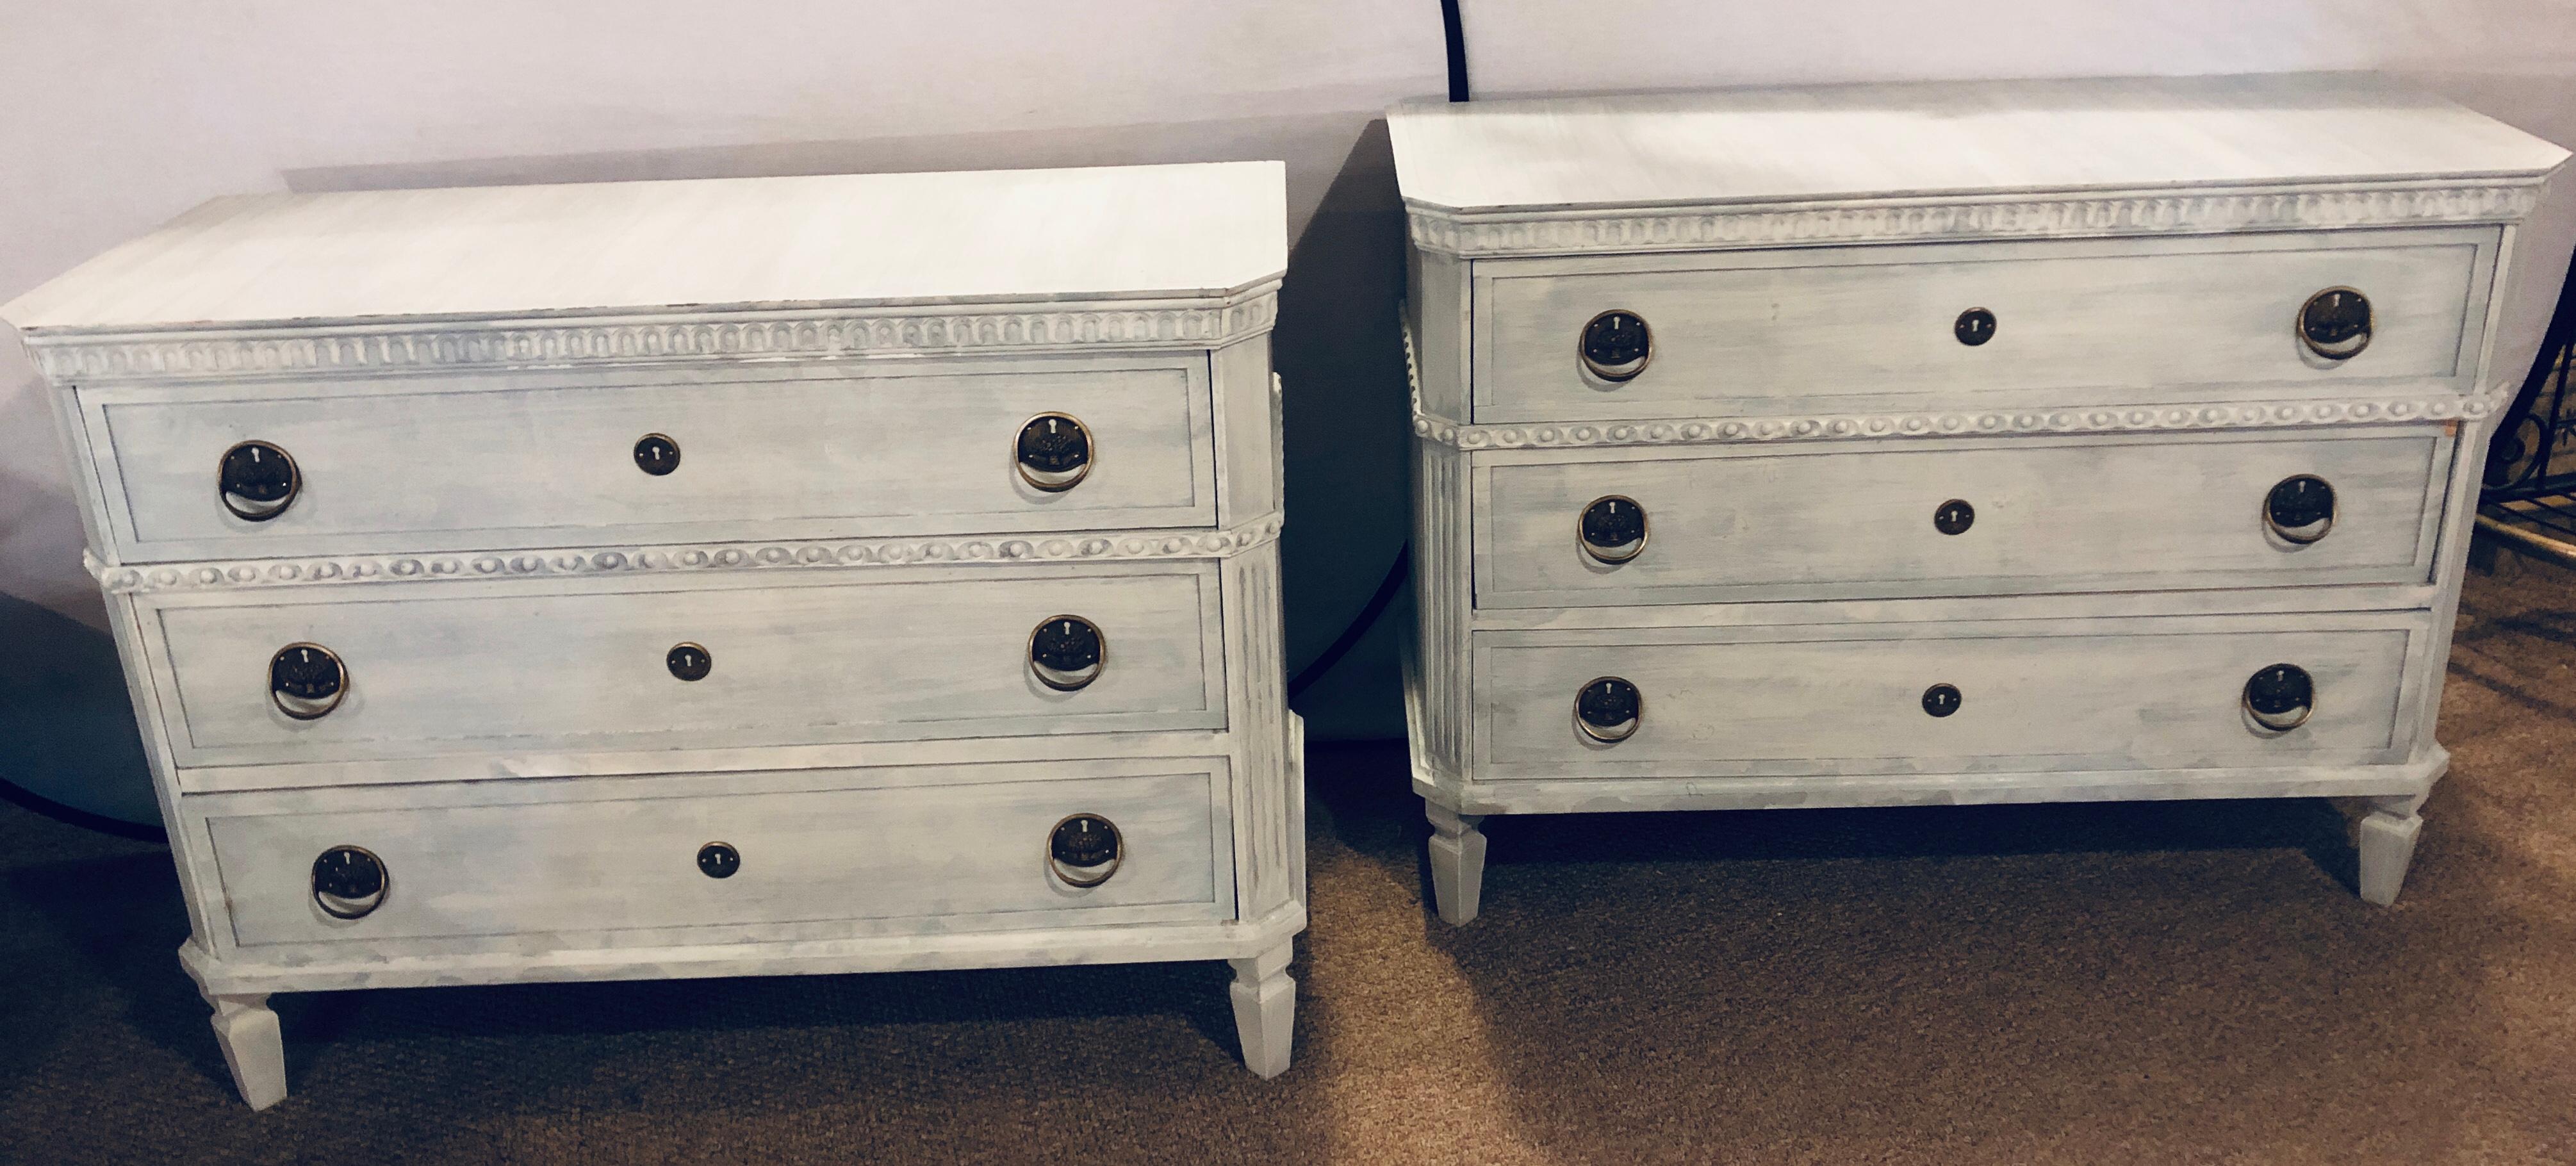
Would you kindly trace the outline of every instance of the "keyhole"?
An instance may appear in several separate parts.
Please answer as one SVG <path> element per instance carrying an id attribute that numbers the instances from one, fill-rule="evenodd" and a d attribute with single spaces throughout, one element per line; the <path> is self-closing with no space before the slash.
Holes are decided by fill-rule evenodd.
<path id="1" fill-rule="evenodd" d="M 711 672 L 711 655 L 703 646 L 690 642 L 683 642 L 672 647 L 666 655 L 666 665 L 671 674 L 679 680 L 693 682 L 705 678 Z"/>
<path id="2" fill-rule="evenodd" d="M 1959 710 L 1963 701 L 1962 693 L 1954 686 L 1944 682 L 1927 688 L 1922 695 L 1921 701 L 1924 711 L 1935 718 L 1947 717 Z"/>
<path id="3" fill-rule="evenodd" d="M 1946 535 L 1956 535 L 1964 532 L 1972 526 L 1975 516 L 1974 508 L 1964 500 L 1950 499 L 1936 508 L 1935 519 L 1936 530 Z"/>
<path id="4" fill-rule="evenodd" d="M 1996 318 L 1987 308 L 1977 307 L 1961 313 L 1954 326 L 1954 334 L 1961 343 L 1968 346 L 1979 346 L 1991 339 L 1997 328 Z"/>
<path id="5" fill-rule="evenodd" d="M 663 476 L 672 473 L 680 462 L 680 451 L 675 441 L 662 433 L 651 433 L 638 440 L 633 451 L 634 460 L 641 471 L 654 476 Z"/>

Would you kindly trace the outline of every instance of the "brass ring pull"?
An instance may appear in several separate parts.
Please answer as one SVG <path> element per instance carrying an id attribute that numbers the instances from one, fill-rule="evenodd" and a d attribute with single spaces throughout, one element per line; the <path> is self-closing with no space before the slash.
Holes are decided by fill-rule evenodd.
<path id="1" fill-rule="evenodd" d="M 243 441 L 227 449 L 218 461 L 218 501 L 234 516 L 248 522 L 267 522 L 284 513 L 301 491 L 300 470 L 292 457 L 282 448 L 266 441 Z"/>
<path id="2" fill-rule="evenodd" d="M 2287 542 L 2304 545 L 2322 540 L 2332 529 L 2336 512 L 2335 492 L 2330 483 L 2316 475 L 2300 474 L 2281 480 L 2267 494 L 2261 515 L 2267 530 Z"/>
<path id="3" fill-rule="evenodd" d="M 1614 744 L 1632 737 L 1642 724 L 1642 695 L 1634 685 L 1622 677 L 1603 676 L 1588 682 L 1578 690 L 1575 705 L 1577 727 L 1589 738 L 1605 744 Z"/>
<path id="4" fill-rule="evenodd" d="M 2315 355 L 2331 361 L 2343 361 L 2359 354 L 2371 341 L 2375 322 L 2373 306 L 2365 295 L 2352 287 L 2337 286 L 2317 292 L 2302 305 L 2296 321 L 2296 331 L 2302 344 Z"/>
<path id="5" fill-rule="evenodd" d="M 2242 704 L 2249 717 L 2259 726 L 2276 733 L 2284 733 L 2303 725 L 2314 712 L 2314 681 L 2307 671 L 2293 664 L 2276 663 L 2257 670 L 2248 680 L 2243 690 Z"/>
<path id="6" fill-rule="evenodd" d="M 1619 494 L 1597 498 L 1585 507 L 1578 519 L 1578 543 L 1586 555 L 1601 563 L 1613 565 L 1629 562 L 1643 553 L 1649 537 L 1649 521 L 1645 511 L 1634 499 Z"/>
<path id="7" fill-rule="evenodd" d="M 317 907 L 332 918 L 352 920 L 366 916 L 382 905 L 390 889 L 389 873 L 380 858 L 365 848 L 342 845 L 326 849 L 314 860 L 310 875 L 310 889 Z"/>
<path id="8" fill-rule="evenodd" d="M 299 721 L 317 720 L 335 710 L 345 698 L 350 680 L 343 661 L 327 648 L 308 642 L 288 644 L 273 655 L 269 667 L 269 686 L 272 703 L 282 714 Z"/>
<path id="9" fill-rule="evenodd" d="M 1578 355 L 1584 369 L 1597 378 L 1615 384 L 1631 380 L 1642 372 L 1650 359 L 1652 344 L 1650 329 L 1642 317 L 1632 312 L 1614 309 L 1600 313 L 1587 322 L 1579 336 Z"/>
<path id="10" fill-rule="evenodd" d="M 1089 475 L 1097 458 L 1094 439 L 1082 422 L 1067 413 L 1049 412 L 1033 417 L 1022 426 L 1014 445 L 1014 465 L 1021 479 L 1034 488 L 1049 493 L 1070 491 Z"/>
<path id="11" fill-rule="evenodd" d="M 1032 673 L 1045 687 L 1062 692 L 1078 691 L 1096 681 L 1105 667 L 1106 651 L 1105 635 L 1092 622 L 1074 615 L 1055 615 L 1039 623 L 1031 632 L 1027 653 Z"/>
<path id="12" fill-rule="evenodd" d="M 1079 812 L 1060 820 L 1048 834 L 1047 867 L 1056 878 L 1073 887 L 1086 889 L 1106 882 L 1123 863 L 1123 836 L 1115 824 L 1101 815 Z"/>

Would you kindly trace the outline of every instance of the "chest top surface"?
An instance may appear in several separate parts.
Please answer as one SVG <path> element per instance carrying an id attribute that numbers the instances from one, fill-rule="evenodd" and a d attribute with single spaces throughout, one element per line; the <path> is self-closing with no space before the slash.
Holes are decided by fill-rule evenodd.
<path id="1" fill-rule="evenodd" d="M 1277 278 L 1286 265 L 1284 167 L 1276 161 L 1077 169 L 694 180 L 241 196 L 215 199 L 1 307 L 0 317 L 30 334 L 291 326 L 380 318 L 515 318 L 891 304 L 992 304 L 1222 298 Z"/>
<path id="2" fill-rule="evenodd" d="M 1959 237 L 2516 221 L 2528 213 L 2539 185 L 2570 156 L 2564 149 L 2446 101 L 2362 76 L 2269 75 L 1847 85 L 1398 105 L 1387 115 L 1399 179 L 1420 246 L 1469 255 Z"/>

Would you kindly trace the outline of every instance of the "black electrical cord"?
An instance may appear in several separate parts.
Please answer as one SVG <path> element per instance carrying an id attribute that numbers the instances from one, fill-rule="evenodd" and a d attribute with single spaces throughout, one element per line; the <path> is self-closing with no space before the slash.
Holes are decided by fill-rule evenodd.
<path id="1" fill-rule="evenodd" d="M 1287 682 L 1287 697 L 1292 700 L 1315 683 L 1352 650 L 1381 617 L 1409 577 L 1410 540 L 1403 545 L 1368 602 L 1328 647 Z M 1462 104 L 1471 98 L 1459 0 L 1441 0 L 1449 101 Z"/>

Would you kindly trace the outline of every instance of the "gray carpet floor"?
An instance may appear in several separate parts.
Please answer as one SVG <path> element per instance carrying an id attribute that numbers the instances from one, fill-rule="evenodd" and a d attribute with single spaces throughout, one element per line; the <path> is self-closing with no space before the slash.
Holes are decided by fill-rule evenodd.
<path id="1" fill-rule="evenodd" d="M 2392 910 L 2358 902 L 2337 816 L 2320 801 L 2213 802 L 1497 819 L 1484 919 L 1453 930 L 1425 911 L 1420 819 L 1397 746 L 1319 748 L 1312 761 L 1312 931 L 1299 943 L 1298 1065 L 1266 1083 L 1237 1065 L 1221 964 L 371 992 L 280 998 L 293 1096 L 259 1115 L 234 1098 L 195 994 L 171 958 L 185 925 L 166 852 L 0 807 L 0 1157 L 39 1162 L 947 1161 L 1864 1162 L 2576 1162 L 2576 590 L 2567 574 L 2510 560 L 2469 586 L 2440 725 L 2455 762 L 2436 794 L 2405 898 Z"/>

